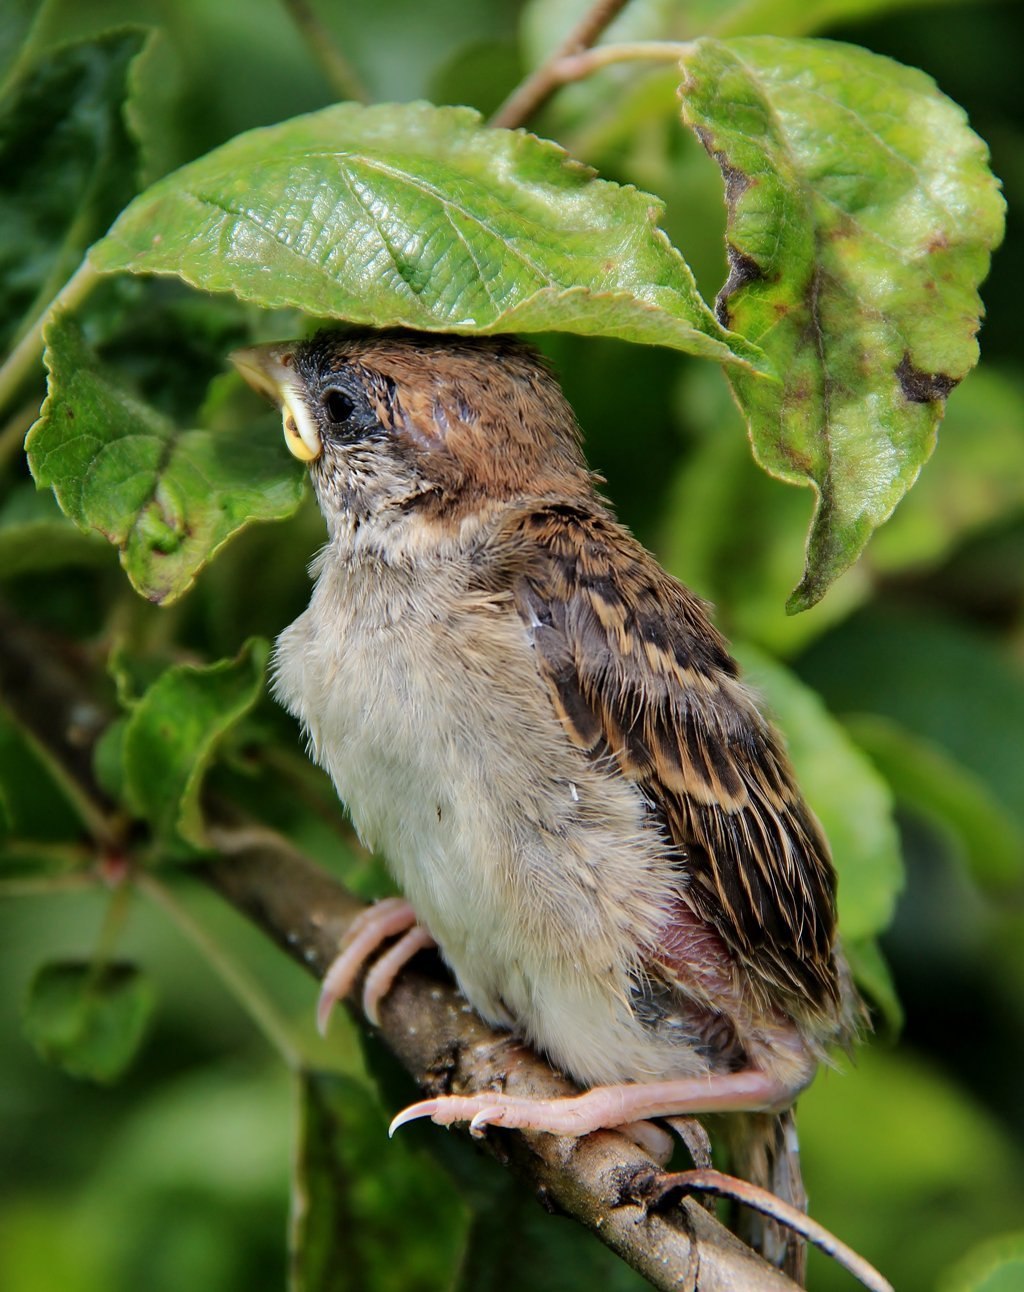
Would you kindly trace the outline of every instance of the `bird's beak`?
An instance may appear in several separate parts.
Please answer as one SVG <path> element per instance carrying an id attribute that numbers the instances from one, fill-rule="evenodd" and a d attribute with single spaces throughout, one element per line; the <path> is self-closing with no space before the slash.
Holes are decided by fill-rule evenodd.
<path id="1" fill-rule="evenodd" d="M 230 357 L 240 374 L 251 387 L 281 409 L 285 442 L 291 453 L 302 462 L 311 462 L 320 456 L 322 444 L 318 428 L 304 401 L 302 384 L 294 367 L 294 346 L 286 343 L 256 346 L 236 351 Z"/>

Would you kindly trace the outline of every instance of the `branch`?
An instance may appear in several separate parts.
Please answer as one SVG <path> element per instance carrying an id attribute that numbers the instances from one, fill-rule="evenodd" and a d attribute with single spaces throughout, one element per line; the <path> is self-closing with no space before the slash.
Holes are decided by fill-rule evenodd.
<path id="1" fill-rule="evenodd" d="M 638 1146 L 613 1131 L 578 1139 L 491 1129 L 485 1138 L 488 1151 L 518 1176 L 547 1207 L 574 1217 L 658 1289 L 695 1288 L 698 1274 L 701 1292 L 795 1292 L 796 1285 L 741 1243 L 695 1200 L 685 1197 L 666 1211 L 648 1206 L 646 1199 L 659 1197 L 669 1179 Z M 452 985 L 409 969 L 401 973 L 381 1006 L 380 1037 L 421 1087 L 431 1094 L 473 1091 L 500 1086 L 511 1093 L 541 1098 L 573 1093 L 572 1087 L 537 1056 L 482 1023 Z M 255 923 L 317 979 L 323 977 L 347 928 L 364 906 L 332 878 L 271 831 L 258 827 L 213 825 L 208 833 L 222 855 L 199 870 L 200 877 Z"/>
<path id="2" fill-rule="evenodd" d="M 494 127 L 514 128 L 528 121 L 565 82 L 557 69 L 557 65 L 564 59 L 581 53 L 591 47 L 624 7 L 628 0 L 596 0 L 593 6 L 550 56 L 514 90 L 492 116 L 490 123 Z"/>
<path id="3" fill-rule="evenodd" d="M 689 1196 L 665 1209 L 659 1200 L 673 1183 L 639 1147 L 611 1130 L 578 1139 L 491 1129 L 485 1141 L 487 1149 L 525 1183 L 547 1207 L 574 1217 L 658 1289 L 694 1289 L 699 1274 L 701 1292 L 798 1292 L 797 1285 L 754 1253 Z M 346 929 L 365 906 L 332 878 L 270 829 L 239 822 L 228 805 L 212 804 L 207 834 L 220 856 L 190 869 L 268 934 L 288 954 L 319 980 L 334 957 Z M 114 837 L 122 857 L 129 845 L 125 828 L 95 782 L 90 752 L 110 715 L 92 694 L 89 660 L 0 606 L 0 693 L 51 768 L 82 806 L 88 827 L 101 847 Z M 431 1094 L 502 1087 L 513 1093 L 542 1098 L 574 1093 L 567 1082 L 508 1035 L 491 1030 L 477 1017 L 452 985 L 407 968 L 380 1005 L 381 1038 L 420 1085 Z"/>

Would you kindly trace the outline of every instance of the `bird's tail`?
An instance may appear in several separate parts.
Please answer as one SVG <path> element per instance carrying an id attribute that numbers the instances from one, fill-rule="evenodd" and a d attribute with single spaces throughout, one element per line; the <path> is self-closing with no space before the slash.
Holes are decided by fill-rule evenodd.
<path id="1" fill-rule="evenodd" d="M 793 1109 L 780 1114 L 747 1113 L 727 1119 L 731 1124 L 730 1146 L 733 1173 L 781 1199 L 802 1212 L 807 1212 L 807 1200 L 800 1167 L 799 1146 Z M 771 1263 L 778 1267 L 800 1286 L 804 1287 L 806 1267 L 806 1243 L 799 1235 L 769 1217 L 742 1206 L 736 1220 L 736 1233 Z"/>

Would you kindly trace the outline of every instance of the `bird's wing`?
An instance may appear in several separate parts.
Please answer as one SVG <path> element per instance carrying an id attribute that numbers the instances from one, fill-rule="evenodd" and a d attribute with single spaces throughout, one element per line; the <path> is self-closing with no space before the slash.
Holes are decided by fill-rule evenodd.
<path id="1" fill-rule="evenodd" d="M 840 992 L 834 955 L 834 873 L 821 829 L 801 797 L 781 742 L 738 679 L 736 666 L 698 599 L 667 575 L 632 536 L 596 507 L 549 504 L 522 511 L 514 521 L 513 547 L 518 555 L 512 580 L 516 606 L 534 643 L 538 666 L 570 738 L 593 757 L 613 757 L 624 775 L 636 783 L 663 823 L 677 852 L 685 899 L 696 915 L 717 933 L 749 975 L 755 992 L 802 1015 L 835 1016 Z"/>

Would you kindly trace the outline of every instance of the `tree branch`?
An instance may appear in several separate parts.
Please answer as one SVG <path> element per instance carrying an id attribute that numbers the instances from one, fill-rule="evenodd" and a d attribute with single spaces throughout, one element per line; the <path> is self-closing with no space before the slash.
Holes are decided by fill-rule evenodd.
<path id="1" fill-rule="evenodd" d="M 485 1142 L 489 1151 L 532 1189 L 544 1205 L 574 1217 L 658 1289 L 695 1288 L 698 1271 L 700 1292 L 794 1292 L 796 1285 L 753 1253 L 692 1198 L 683 1198 L 665 1210 L 647 1203 L 661 1195 L 666 1176 L 640 1148 L 616 1132 L 603 1132 L 580 1139 L 490 1129 Z M 572 1093 L 572 1087 L 534 1054 L 480 1021 L 453 987 L 410 968 L 402 973 L 381 1005 L 381 1038 L 421 1087 L 431 1094 L 474 1091 L 500 1086 L 512 1093 L 540 1098 Z M 222 855 L 200 869 L 200 876 L 318 979 L 334 957 L 347 927 L 364 906 L 343 887 L 273 832 L 258 827 L 213 825 L 209 836 Z"/>
<path id="2" fill-rule="evenodd" d="M 796 1292 L 796 1285 L 745 1246 L 696 1201 L 671 1190 L 671 1181 L 640 1148 L 618 1133 L 604 1132 L 577 1139 L 490 1129 L 485 1146 L 549 1207 L 574 1217 L 658 1289 L 696 1288 L 698 1275 L 701 1292 Z M 362 903 L 280 836 L 261 826 L 238 821 L 232 806 L 211 804 L 208 836 L 219 856 L 190 869 L 263 930 L 316 978 L 321 979 L 350 923 L 364 908 Z M 61 651 L 58 641 L 0 607 L 0 692 L 52 769 L 88 810 L 87 823 L 101 849 L 116 835 L 121 863 L 131 866 L 126 833 L 94 780 L 90 753 L 109 715 L 90 693 L 90 672 L 86 659 L 76 650 Z M 408 968 L 381 1003 L 381 1037 L 422 1088 L 433 1094 L 501 1087 L 520 1095 L 544 1098 L 573 1092 L 539 1057 L 483 1023 L 451 984 Z"/>

